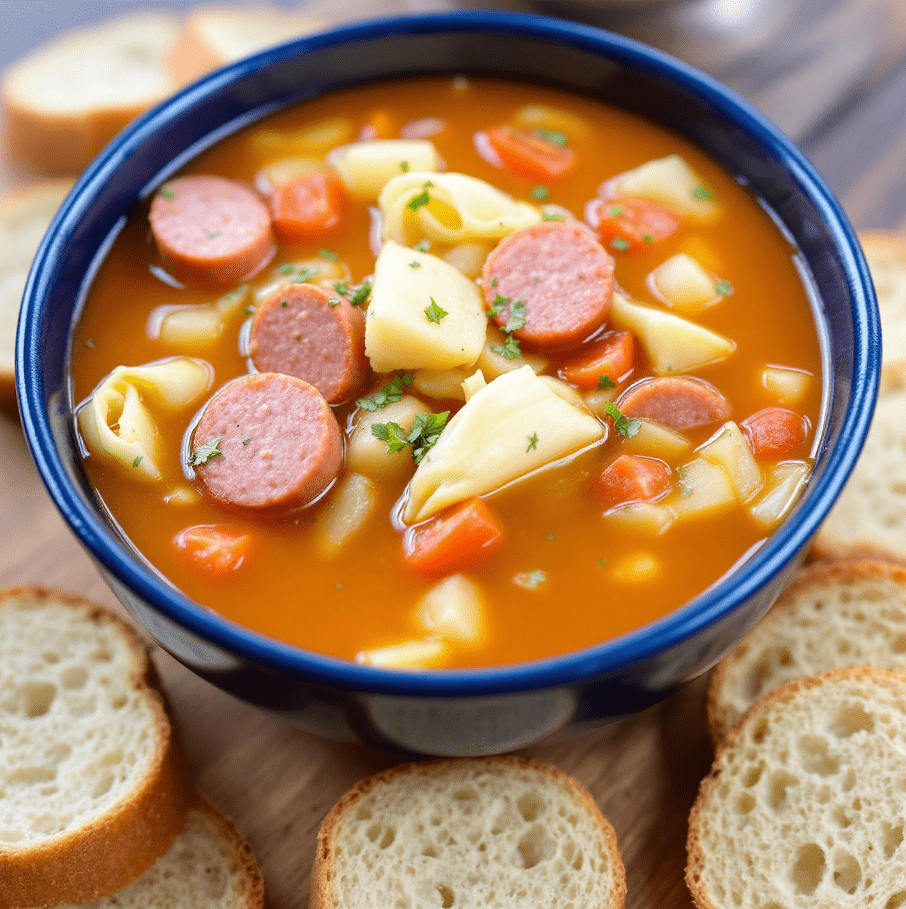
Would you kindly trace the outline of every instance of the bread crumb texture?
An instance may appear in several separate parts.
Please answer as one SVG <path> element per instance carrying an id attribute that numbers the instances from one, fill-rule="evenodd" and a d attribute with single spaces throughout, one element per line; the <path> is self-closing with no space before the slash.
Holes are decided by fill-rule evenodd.
<path id="1" fill-rule="evenodd" d="M 883 343 L 882 375 L 885 382 L 901 386 L 906 380 L 906 235 L 880 231 L 860 232 L 859 237 L 867 260 L 877 296 L 881 320 Z"/>
<path id="2" fill-rule="evenodd" d="M 906 847 L 903 842 L 906 819 L 906 673 L 853 666 L 789 683 L 762 699 L 730 733 L 702 787 L 690 818 L 687 882 L 698 909 L 895 909 L 906 904 Z"/>
<path id="3" fill-rule="evenodd" d="M 365 781 L 336 805 L 322 828 L 313 884 L 312 909 L 381 906 L 387 909 L 467 909 L 512 909 L 546 907 L 579 908 L 622 906 L 625 893 L 624 873 L 612 829 L 597 809 L 590 795 L 568 776 L 547 765 L 512 757 L 471 761 L 445 761 L 406 765 Z"/>

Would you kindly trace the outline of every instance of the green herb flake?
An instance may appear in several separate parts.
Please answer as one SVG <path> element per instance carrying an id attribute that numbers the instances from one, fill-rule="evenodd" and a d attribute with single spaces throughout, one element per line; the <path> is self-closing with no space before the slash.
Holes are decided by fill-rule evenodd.
<path id="1" fill-rule="evenodd" d="M 219 436 L 208 440 L 197 447 L 193 452 L 189 458 L 189 464 L 193 466 L 205 465 L 210 459 L 223 455 L 218 446 L 223 438 Z"/>
<path id="2" fill-rule="evenodd" d="M 388 446 L 388 453 L 392 454 L 397 453 L 405 449 L 407 445 L 405 437 L 405 430 L 398 424 L 394 422 L 378 423 L 372 424 L 372 434 L 381 441 L 385 442 Z"/>
<path id="3" fill-rule="evenodd" d="M 488 318 L 496 318 L 500 313 L 501 309 L 509 304 L 511 298 L 502 296 L 500 293 L 496 294 L 493 302 L 486 314 Z"/>
<path id="4" fill-rule="evenodd" d="M 243 446 L 246 446 L 251 443 L 252 439 L 249 437 L 241 439 Z"/>
<path id="5" fill-rule="evenodd" d="M 423 252 L 428 252 L 430 249 L 430 241 L 424 240 L 416 244 L 414 248 L 416 251 Z"/>
<path id="6" fill-rule="evenodd" d="M 433 185 L 430 181 L 426 181 L 423 185 L 422 191 L 407 203 L 407 208 L 413 211 L 430 204 L 431 198 L 428 190 Z"/>
<path id="7" fill-rule="evenodd" d="M 498 284 L 499 280 L 498 276 L 497 275 L 493 275 L 490 281 L 490 285 L 492 288 L 496 288 Z"/>
<path id="8" fill-rule="evenodd" d="M 553 222 L 558 222 L 565 221 L 565 216 L 559 213 L 553 212 L 542 212 L 542 221 Z"/>
<path id="9" fill-rule="evenodd" d="M 513 360 L 522 358 L 522 353 L 520 347 L 520 343 L 516 338 L 511 335 L 507 335 L 505 344 L 501 345 L 493 345 L 491 348 L 492 352 L 499 354 L 508 360 Z"/>
<path id="10" fill-rule="evenodd" d="M 537 185 L 531 189 L 531 197 L 536 201 L 543 201 L 547 199 L 550 194 L 548 188 L 542 185 Z"/>
<path id="11" fill-rule="evenodd" d="M 730 295 L 733 291 L 733 286 L 731 282 L 724 280 L 716 282 L 715 289 L 719 295 L 724 296 Z"/>
<path id="12" fill-rule="evenodd" d="M 429 322 L 439 324 L 444 317 L 449 313 L 440 307 L 433 298 L 430 298 L 430 305 L 425 308 L 424 312 Z"/>
<path id="13" fill-rule="evenodd" d="M 134 469 L 139 467 L 139 466 L 143 459 L 143 456 L 138 455 L 134 460 L 132 465 Z"/>
<path id="14" fill-rule="evenodd" d="M 246 306 L 243 311 L 244 315 L 249 316 L 254 315 L 255 311 L 255 307 L 251 306 Z"/>
<path id="15" fill-rule="evenodd" d="M 285 275 L 292 275 L 295 271 L 295 267 L 288 263 L 284 263 L 279 266 L 278 270 L 280 274 Z"/>
<path id="16" fill-rule="evenodd" d="M 507 322 L 502 330 L 508 334 L 515 332 L 523 328 L 525 324 L 527 313 L 526 304 L 524 300 L 517 300 L 511 307 Z"/>
<path id="17" fill-rule="evenodd" d="M 295 279 L 295 283 L 305 283 L 309 281 L 318 274 L 318 270 L 314 269 L 302 268 Z"/>
<path id="18" fill-rule="evenodd" d="M 349 300 L 350 304 L 355 307 L 367 302 L 372 290 L 372 286 L 370 282 L 366 280 L 357 286 Z"/>
<path id="19" fill-rule="evenodd" d="M 215 239 L 221 236 L 221 231 L 211 231 L 206 234 L 207 239 Z"/>
<path id="20" fill-rule="evenodd" d="M 407 372 L 401 375 L 394 376 L 390 383 L 384 387 L 374 395 L 368 398 L 357 399 L 356 403 L 359 407 L 372 412 L 379 410 L 388 404 L 400 401 L 406 387 L 411 386 L 414 380 L 413 372 Z"/>
<path id="21" fill-rule="evenodd" d="M 619 205 L 610 205 L 607 210 L 610 217 L 616 218 L 620 216 L 624 213 L 624 207 Z"/>
<path id="22" fill-rule="evenodd" d="M 328 249 L 319 249 L 319 257 L 324 260 L 334 262 L 338 261 L 339 257 L 338 253 L 332 250 Z"/>
<path id="23" fill-rule="evenodd" d="M 282 299 L 280 304 L 282 308 L 286 308 L 288 306 L 288 302 L 286 299 Z"/>
<path id="24" fill-rule="evenodd" d="M 677 472 L 682 490 L 680 494 L 680 498 L 689 498 L 693 493 L 693 488 L 691 482 L 689 481 L 686 468 L 681 466 L 677 468 Z"/>
<path id="25" fill-rule="evenodd" d="M 416 260 L 414 260 L 409 263 L 409 267 L 414 269 L 419 268 L 421 267 L 421 263 Z"/>
<path id="26" fill-rule="evenodd" d="M 552 541 L 556 540 L 556 534 L 552 533 L 549 533 L 547 537 L 548 541 Z"/>
<path id="27" fill-rule="evenodd" d="M 604 567 L 607 563 L 605 558 L 603 557 L 599 557 L 597 561 L 599 566 Z"/>
<path id="28" fill-rule="evenodd" d="M 626 417 L 619 409 L 616 405 L 611 402 L 604 403 L 604 411 L 613 419 L 615 428 L 618 433 L 625 438 L 631 438 L 638 434 L 642 422 L 638 419 L 633 420 Z"/>
<path id="29" fill-rule="evenodd" d="M 334 307 L 340 305 L 343 299 L 339 297 L 329 297 L 328 302 L 331 307 Z"/>
<path id="30" fill-rule="evenodd" d="M 536 432 L 528 437 L 528 446 L 526 450 L 526 454 L 536 449 L 539 438 Z"/>
<path id="31" fill-rule="evenodd" d="M 617 251 L 626 251 L 632 245 L 625 238 L 619 237 L 614 237 L 610 244 L 611 248 Z"/>
<path id="32" fill-rule="evenodd" d="M 446 425 L 449 414 L 449 410 L 437 414 L 431 413 L 418 415 L 408 436 L 407 441 L 411 448 L 414 461 L 418 466 L 427 453 L 436 443 Z"/>
<path id="33" fill-rule="evenodd" d="M 709 201 L 714 199 L 714 191 L 704 185 L 698 184 L 691 191 L 692 198 L 703 201 Z"/>
<path id="34" fill-rule="evenodd" d="M 600 374 L 598 380 L 596 390 L 599 391 L 615 387 L 615 383 L 608 375 Z"/>
<path id="35" fill-rule="evenodd" d="M 168 186 L 164 186 L 159 190 L 159 194 L 165 198 L 170 199 L 175 198 L 175 193 L 173 189 Z"/>
<path id="36" fill-rule="evenodd" d="M 409 171 L 409 163 L 406 161 L 401 161 L 399 166 L 402 172 L 405 173 Z"/>
<path id="37" fill-rule="evenodd" d="M 567 135 L 561 131 L 548 130 L 542 128 L 538 128 L 532 131 L 536 137 L 556 146 L 563 147 L 567 145 L 569 140 Z"/>
<path id="38" fill-rule="evenodd" d="M 647 234 L 643 234 L 643 241 L 648 244 L 650 244 L 654 242 L 654 238 L 651 234 L 645 233 Z"/>
<path id="39" fill-rule="evenodd" d="M 547 575 L 545 571 L 539 569 L 534 571 L 516 574 L 513 578 L 513 583 L 527 590 L 534 590 L 547 580 Z"/>
<path id="40" fill-rule="evenodd" d="M 349 289 L 348 282 L 344 280 L 337 280 L 332 285 L 333 288 L 339 295 L 344 296 L 348 295 Z"/>

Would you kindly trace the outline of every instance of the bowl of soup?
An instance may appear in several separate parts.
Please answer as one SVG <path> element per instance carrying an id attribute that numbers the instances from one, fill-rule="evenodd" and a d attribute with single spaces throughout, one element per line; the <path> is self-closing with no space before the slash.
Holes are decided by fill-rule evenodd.
<path id="1" fill-rule="evenodd" d="M 806 159 L 772 126 L 720 84 L 657 51 L 593 28 L 535 16 L 463 13 L 372 21 L 310 36 L 232 65 L 190 87 L 131 126 L 90 166 L 59 213 L 37 257 L 24 300 L 18 346 L 19 405 L 32 453 L 55 502 L 122 602 L 164 648 L 211 683 L 320 735 L 428 754 L 488 754 L 605 723 L 645 707 L 707 670 L 755 624 L 787 583 L 854 464 L 869 424 L 879 369 L 879 321 L 865 264 L 842 210 Z"/>

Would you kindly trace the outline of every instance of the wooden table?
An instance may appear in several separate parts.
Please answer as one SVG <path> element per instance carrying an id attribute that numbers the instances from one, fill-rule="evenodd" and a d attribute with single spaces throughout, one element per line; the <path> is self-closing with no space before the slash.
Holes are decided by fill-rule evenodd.
<path id="1" fill-rule="evenodd" d="M 153 655 L 172 703 L 174 715 L 200 789 L 222 806 L 248 835 L 263 867 L 271 909 L 301 909 L 306 906 L 317 829 L 328 808 L 355 780 L 399 761 L 398 756 L 322 741 L 240 703 L 203 682 L 158 649 Z M 691 905 L 683 880 L 686 817 L 700 780 L 709 767 L 711 754 L 704 727 L 703 686 L 701 681 L 641 715 L 571 741 L 529 749 L 527 753 L 550 761 L 579 778 L 615 826 L 627 866 L 630 909 L 688 909 Z M 906 228 L 906 120 L 903 116 L 906 93 L 906 59 L 901 54 L 876 79 L 836 105 L 833 114 L 796 137 L 840 197 L 856 228 Z M 33 467 L 17 423 L 0 414 L 0 515 L 0 586 L 29 583 L 57 585 L 119 609 L 118 604 L 55 511 Z M 20 179 L 0 165 L 0 188 Z"/>

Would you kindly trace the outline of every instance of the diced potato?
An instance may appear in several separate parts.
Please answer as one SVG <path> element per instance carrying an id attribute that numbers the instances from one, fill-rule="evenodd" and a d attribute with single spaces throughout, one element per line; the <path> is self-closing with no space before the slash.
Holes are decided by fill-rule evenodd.
<path id="1" fill-rule="evenodd" d="M 727 358 L 736 348 L 736 342 L 671 313 L 630 301 L 618 293 L 613 293 L 611 321 L 615 327 L 633 332 L 646 350 L 653 372 L 657 375 L 681 374 Z"/>
<path id="2" fill-rule="evenodd" d="M 468 277 L 473 279 L 477 278 L 482 274 L 484 262 L 490 250 L 488 245 L 477 242 L 460 243 L 443 254 L 444 259 Z"/>
<path id="3" fill-rule="evenodd" d="M 361 651 L 355 655 L 356 662 L 366 665 L 390 669 L 417 669 L 439 665 L 446 655 L 447 646 L 444 642 L 436 640 L 411 640 L 397 644 Z"/>
<path id="4" fill-rule="evenodd" d="M 638 422 L 638 429 L 635 435 L 622 441 L 622 450 L 626 453 L 659 458 L 669 462 L 685 455 L 692 448 L 692 443 L 685 435 L 656 421 L 640 418 Z"/>
<path id="5" fill-rule="evenodd" d="M 764 491 L 749 509 L 751 515 L 763 528 L 770 529 L 778 525 L 788 513 L 797 500 L 812 468 L 806 461 L 791 461 L 778 464 L 771 468 L 764 486 Z"/>
<path id="6" fill-rule="evenodd" d="M 608 416 L 605 405 L 614 402 L 621 391 L 616 385 L 615 387 L 587 392 L 583 396 L 587 407 L 597 416 L 602 419 Z"/>
<path id="7" fill-rule="evenodd" d="M 722 467 L 703 458 L 697 458 L 678 468 L 680 483 L 680 489 L 670 497 L 669 504 L 674 508 L 681 519 L 705 517 L 719 514 L 737 505 L 738 498 L 728 475 Z"/>
<path id="8" fill-rule="evenodd" d="M 469 497 L 488 493 L 553 461 L 586 447 L 602 438 L 605 430 L 596 418 L 555 394 L 527 365 L 518 370 L 502 375 L 474 394 L 450 421 L 438 440 L 419 465 L 409 485 L 409 494 L 403 517 L 408 524 L 421 521 L 444 508 Z"/>
<path id="9" fill-rule="evenodd" d="M 244 285 L 224 295 L 213 304 L 163 305 L 155 308 L 148 317 L 147 332 L 149 336 L 181 348 L 196 351 L 210 346 L 223 334 L 227 321 L 245 302 L 248 296 L 248 287 Z"/>
<path id="10" fill-rule="evenodd" d="M 779 366 L 766 366 L 762 372 L 762 385 L 776 400 L 779 404 L 794 405 L 800 403 L 806 394 L 813 380 L 812 374 L 807 371 Z"/>
<path id="11" fill-rule="evenodd" d="M 734 487 L 740 501 L 746 502 L 755 495 L 761 487 L 763 482 L 762 474 L 747 439 L 737 424 L 729 420 L 705 443 L 697 449 L 698 454 L 724 469 Z"/>
<path id="12" fill-rule="evenodd" d="M 433 587 L 422 599 L 418 607 L 416 617 L 426 632 L 442 639 L 470 643 L 477 643 L 484 634 L 484 610 L 482 594 L 478 586 L 465 575 L 457 574 L 446 578 Z"/>
<path id="13" fill-rule="evenodd" d="M 674 523 L 678 516 L 676 510 L 666 504 L 639 502 L 620 507 L 607 512 L 603 516 L 607 523 L 613 525 L 619 531 L 625 530 L 651 536 L 658 536 L 662 534 Z"/>
<path id="14" fill-rule="evenodd" d="M 466 397 L 462 386 L 464 381 L 476 371 L 473 366 L 444 370 L 416 370 L 413 374 L 413 389 L 429 398 L 465 401 Z"/>
<path id="15" fill-rule="evenodd" d="M 486 386 L 487 383 L 481 370 L 479 369 L 462 382 L 462 388 L 464 400 L 468 401 L 474 394 Z"/>
<path id="16" fill-rule="evenodd" d="M 400 369 L 449 369 L 475 363 L 482 351 L 487 331 L 487 321 L 480 292 L 475 283 L 440 258 L 386 241 L 377 260 L 371 299 L 366 315 L 365 342 L 366 352 L 376 372 L 389 372 Z M 446 313 L 437 321 L 431 321 L 426 311 L 432 303 Z"/>
<path id="17" fill-rule="evenodd" d="M 373 435 L 372 426 L 376 423 L 395 422 L 407 432 L 411 429 L 418 415 L 430 412 L 430 408 L 417 398 L 405 394 L 399 401 L 388 404 L 376 411 L 360 410 L 347 446 L 347 470 L 378 480 L 388 478 L 403 478 L 413 473 L 415 464 L 408 448 L 398 452 L 389 452 L 387 444 Z"/>
<path id="18" fill-rule="evenodd" d="M 407 170 L 420 171 L 434 171 L 439 167 L 441 159 L 438 150 L 431 141 L 423 139 L 378 139 L 367 141 L 354 142 L 334 149 L 328 156 L 328 163 L 337 172 L 350 194 L 364 202 L 376 202 L 383 187 L 389 180 Z"/>
<path id="19" fill-rule="evenodd" d="M 319 515 L 317 526 L 319 543 L 322 553 L 332 554 L 345 545 L 364 525 L 374 512 L 377 502 L 377 491 L 373 481 L 359 474 L 352 473 L 346 475 L 331 492 L 330 498 Z"/>
<path id="20" fill-rule="evenodd" d="M 513 120 L 514 124 L 524 129 L 540 129 L 563 134 L 570 140 L 576 139 L 587 136 L 591 129 L 586 121 L 577 115 L 559 108 L 546 105 L 533 104 L 524 106 L 517 111 Z"/>
<path id="21" fill-rule="evenodd" d="M 201 497 L 199 493 L 191 487 L 187 486 L 179 486 L 174 488 L 171 492 L 164 496 L 164 502 L 169 505 L 175 505 L 179 506 L 195 504 L 199 501 Z"/>
<path id="22" fill-rule="evenodd" d="M 632 582 L 640 582 L 648 580 L 656 575 L 660 570 L 660 565 L 656 558 L 648 553 L 640 553 L 625 557 L 615 564 L 613 571 L 614 576 L 620 580 Z"/>
<path id="23" fill-rule="evenodd" d="M 520 368 L 525 365 L 529 365 L 536 374 L 542 373 L 550 365 L 550 361 L 546 358 L 537 354 L 523 352 L 522 356 L 511 360 L 491 348 L 498 347 L 503 347 L 506 341 L 506 335 L 494 325 L 488 324 L 486 340 L 476 364 L 482 371 L 489 382 L 503 374 Z"/>
<path id="24" fill-rule="evenodd" d="M 636 197 L 673 208 L 685 215 L 691 215 L 704 220 L 715 215 L 718 209 L 710 189 L 704 185 L 682 156 L 673 154 L 666 157 L 649 161 L 618 176 L 614 181 L 615 195 Z"/>
<path id="25" fill-rule="evenodd" d="M 256 174 L 255 181 L 256 186 L 267 194 L 273 191 L 277 186 L 320 171 L 325 169 L 323 160 L 317 158 L 296 156 L 294 157 L 282 157 L 268 163 Z"/>
<path id="26" fill-rule="evenodd" d="M 272 269 L 268 282 L 254 289 L 254 301 L 259 306 L 281 288 L 304 279 L 305 281 L 330 284 L 339 280 L 346 281 L 350 280 L 350 273 L 343 262 L 318 257 L 314 257 L 293 262 L 281 264 Z"/>
<path id="27" fill-rule="evenodd" d="M 725 295 L 719 290 L 727 284 L 708 272 L 692 257 L 685 253 L 679 253 L 664 261 L 651 275 L 651 281 L 664 302 L 676 309 L 685 312 L 696 312 L 711 306 L 723 299 Z"/>

